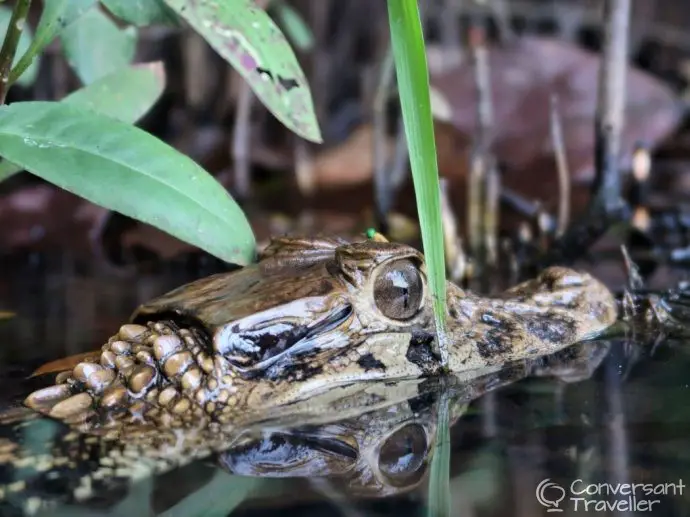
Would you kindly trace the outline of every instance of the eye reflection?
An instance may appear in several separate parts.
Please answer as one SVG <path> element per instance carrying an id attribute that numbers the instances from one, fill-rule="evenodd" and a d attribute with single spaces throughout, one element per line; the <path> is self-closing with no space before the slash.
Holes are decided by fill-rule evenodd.
<path id="1" fill-rule="evenodd" d="M 423 294 L 423 283 L 421 275 L 414 262 L 408 259 L 403 259 L 384 266 L 374 282 L 374 300 L 378 308 L 384 316 L 392 319 L 403 320 L 411 318 L 420 310 Z"/>
<path id="2" fill-rule="evenodd" d="M 385 441 L 379 452 L 379 469 L 392 485 L 400 485 L 416 481 L 424 472 L 425 460 L 427 456 L 427 441 L 425 429 L 418 424 L 410 424 L 398 430 Z"/>

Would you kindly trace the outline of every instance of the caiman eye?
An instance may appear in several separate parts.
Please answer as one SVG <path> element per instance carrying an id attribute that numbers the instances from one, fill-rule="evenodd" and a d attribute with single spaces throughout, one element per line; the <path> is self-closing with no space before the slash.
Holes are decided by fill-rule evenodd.
<path id="1" fill-rule="evenodd" d="M 397 320 L 404 320 L 413 317 L 420 309 L 424 288 L 421 274 L 413 261 L 406 259 L 396 261 L 384 266 L 375 281 L 373 294 L 376 305 L 383 315 L 389 318 Z"/>
<path id="2" fill-rule="evenodd" d="M 381 472 L 391 484 L 402 486 L 415 480 L 426 470 L 421 468 L 425 463 L 427 456 L 427 440 L 425 431 L 419 424 L 410 424 L 403 427 L 390 436 L 381 447 L 379 453 L 379 468 Z"/>

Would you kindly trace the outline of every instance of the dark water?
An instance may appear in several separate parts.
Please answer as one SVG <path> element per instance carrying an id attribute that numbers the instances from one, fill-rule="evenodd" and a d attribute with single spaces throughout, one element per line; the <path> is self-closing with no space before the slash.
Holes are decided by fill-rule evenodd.
<path id="1" fill-rule="evenodd" d="M 198 462 L 156 478 L 140 481 L 128 491 L 102 494 L 92 505 L 62 508 L 48 515 L 172 516 L 275 516 L 289 514 L 312 516 L 444 515 L 443 496 L 448 496 L 449 516 L 531 516 L 548 514 L 536 496 L 540 483 L 542 499 L 552 509 L 564 509 L 548 515 L 690 515 L 690 416 L 690 344 L 664 339 L 638 341 L 624 339 L 586 344 L 553 357 L 466 379 L 452 378 L 363 387 L 287 422 L 284 418 L 248 430 L 246 437 L 219 459 L 222 469 L 210 461 Z M 33 387 L 24 377 L 42 362 L 98 348 L 141 303 L 184 282 L 218 270 L 215 266 L 191 270 L 181 265 L 136 275 L 84 266 L 65 258 L 4 263 L 0 284 L 0 310 L 13 310 L 18 316 L 0 324 L 1 395 L 6 407 Z M 622 495 L 610 494 L 625 483 L 636 484 L 634 498 L 624 485 Z M 444 422 L 451 425 L 447 436 L 442 433 Z M 590 495 L 574 494 L 589 486 Z"/>

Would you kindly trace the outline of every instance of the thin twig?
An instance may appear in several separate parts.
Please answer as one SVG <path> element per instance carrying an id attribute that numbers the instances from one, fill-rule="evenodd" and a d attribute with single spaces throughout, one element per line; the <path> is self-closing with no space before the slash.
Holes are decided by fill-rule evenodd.
<path id="1" fill-rule="evenodd" d="M 387 114 L 387 104 L 394 79 L 395 69 L 392 51 L 389 45 L 386 51 L 380 67 L 379 79 L 376 90 L 373 103 L 373 140 L 375 205 L 375 215 L 376 223 L 382 233 L 388 233 L 388 214 L 391 203 L 390 180 L 388 166 L 389 160 L 387 138 L 388 119 Z"/>
<path id="2" fill-rule="evenodd" d="M 438 22 L 440 27 L 441 39 L 445 53 L 447 53 L 446 60 L 457 60 L 463 53 L 461 37 L 459 26 L 460 18 L 462 10 L 462 0 L 442 0 L 441 4 L 441 8 L 437 10 Z"/>
<path id="3" fill-rule="evenodd" d="M 490 8 L 495 18 L 498 29 L 500 42 L 504 44 L 514 39 L 515 38 L 515 34 L 510 24 L 510 9 L 506 0 L 492 0 L 489 5 Z"/>
<path id="4" fill-rule="evenodd" d="M 443 226 L 443 233 L 445 244 L 444 248 L 446 257 L 446 262 L 450 280 L 454 282 L 459 283 L 465 276 L 467 266 L 467 262 L 465 254 L 462 248 L 462 241 L 459 235 L 457 222 L 454 211 L 450 202 L 448 191 L 448 181 L 444 178 L 440 178 L 440 188 L 441 214 Z"/>
<path id="5" fill-rule="evenodd" d="M 238 97 L 232 147 L 233 151 L 234 167 L 234 187 L 235 195 L 241 199 L 246 199 L 250 193 L 249 150 L 251 129 L 250 124 L 251 110 L 254 96 L 250 87 L 247 81 L 240 77 L 240 88 Z"/>
<path id="6" fill-rule="evenodd" d="M 550 119 L 551 135 L 557 168 L 559 192 L 558 213 L 557 219 L 556 236 L 558 237 L 562 236 L 568 226 L 570 214 L 570 198 L 571 194 L 570 173 L 568 167 L 562 128 L 562 123 L 559 110 L 557 96 L 553 95 L 551 99 Z"/>
<path id="7" fill-rule="evenodd" d="M 482 271 L 486 258 L 486 235 L 489 230 L 486 226 L 486 210 L 490 208 L 486 205 L 487 185 L 487 179 L 489 172 L 492 168 L 490 151 L 490 134 L 493 118 L 493 108 L 491 100 L 491 92 L 488 50 L 486 45 L 484 28 L 476 21 L 470 31 L 470 43 L 473 59 L 476 97 L 477 119 L 474 146 L 469 174 L 468 197 L 468 233 L 472 254 L 477 264 L 478 270 Z"/>
<path id="8" fill-rule="evenodd" d="M 610 213 L 616 210 L 620 204 L 621 188 L 621 177 L 619 164 L 621 145 L 621 134 L 624 121 L 624 111 L 626 100 L 626 76 L 628 64 L 628 35 L 630 12 L 630 0 L 604 0 L 604 33 L 603 56 L 600 67 L 598 101 L 595 119 L 595 157 L 596 177 L 593 187 L 599 206 Z"/>
<path id="9" fill-rule="evenodd" d="M 631 258 L 626 246 L 622 244 L 621 248 L 621 252 L 623 256 L 624 263 L 628 278 L 628 288 L 631 290 L 638 290 L 644 288 L 644 282 L 640 273 L 639 269 L 635 263 Z"/>
<path id="10" fill-rule="evenodd" d="M 26 22 L 27 14 L 31 4 L 31 0 L 17 0 L 15 4 L 0 53 L 0 104 L 4 104 L 10 85 L 9 78 L 18 43 Z"/>
<path id="11" fill-rule="evenodd" d="M 487 264 L 491 266 L 496 266 L 498 258 L 499 209 L 501 184 L 499 171 L 495 160 L 491 159 L 486 173 L 486 180 L 484 218 L 484 234 Z"/>
<path id="12" fill-rule="evenodd" d="M 571 261 L 587 252 L 591 245 L 615 224 L 625 220 L 629 215 L 629 205 L 622 200 L 620 165 L 620 144 L 626 101 L 626 87 L 625 82 L 627 67 L 628 27 L 630 8 L 630 0 L 605 0 L 604 18 L 605 22 L 603 57 L 600 67 L 598 102 L 595 119 L 595 163 L 596 173 L 592 188 L 592 197 L 585 217 L 569 227 L 562 237 L 553 243 L 548 253 L 542 260 L 542 265 Z"/>
<path id="13" fill-rule="evenodd" d="M 316 114 L 318 120 L 326 120 L 326 116 L 328 96 L 328 84 L 330 76 L 329 61 L 329 55 L 327 44 L 330 38 L 328 32 L 331 9 L 331 0 L 321 0 L 317 2 L 309 2 L 309 14 L 315 41 L 315 45 L 311 55 L 311 69 L 310 79 L 314 100 L 314 107 Z"/>
<path id="14" fill-rule="evenodd" d="M 326 87 L 325 92 L 321 92 L 323 105 L 326 109 L 331 104 L 333 97 L 337 92 L 336 85 L 342 71 L 348 67 L 348 63 L 352 60 L 356 42 L 366 27 L 367 18 L 362 18 L 363 9 L 361 1 L 351 1 L 343 3 L 335 2 L 330 3 L 331 10 L 340 3 L 343 11 L 335 32 L 320 44 L 335 42 L 324 56 L 324 60 L 319 64 L 327 70 L 327 76 L 323 78 Z"/>

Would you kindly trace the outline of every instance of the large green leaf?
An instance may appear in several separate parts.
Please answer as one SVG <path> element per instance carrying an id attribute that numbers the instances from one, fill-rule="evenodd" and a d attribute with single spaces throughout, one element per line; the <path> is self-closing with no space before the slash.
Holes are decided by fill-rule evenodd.
<path id="1" fill-rule="evenodd" d="M 245 215 L 223 187 L 207 172 L 190 159 L 155 137 L 134 126 L 69 103 L 51 102 L 22 102 L 0 107 L 0 155 L 30 172 L 94 203 L 150 224 L 231 263 L 245 265 L 255 258 L 255 240 Z"/>
<path id="2" fill-rule="evenodd" d="M 60 101 L 79 105 L 128 123 L 135 123 L 152 107 L 159 98 L 165 87 L 165 71 L 161 61 L 152 63 L 140 64 L 124 69 L 119 70 L 101 79 L 72 93 Z M 0 163 L 0 182 L 23 170 L 20 166 L 5 160 Z"/>
<path id="3" fill-rule="evenodd" d="M 44 0 L 43 9 L 32 43 L 16 65 L 12 69 L 10 75 L 10 84 L 14 83 L 26 70 L 33 62 L 36 56 L 40 54 L 43 50 L 59 33 L 81 17 L 98 0 Z"/>
<path id="4" fill-rule="evenodd" d="M 177 15 L 161 0 L 101 0 L 101 2 L 112 14 L 126 22 L 139 27 L 149 26 L 155 24 L 177 25 Z"/>
<path id="5" fill-rule="evenodd" d="M 32 32 L 29 24 L 25 23 L 19 40 L 17 46 L 15 58 L 13 64 L 16 64 L 21 56 L 26 52 L 30 45 L 32 40 Z M 16 82 L 23 86 L 29 86 L 35 81 L 38 71 L 38 63 L 34 62 Z M 12 9 L 4 6 L 0 6 L 0 34 L 5 35 L 12 15 Z"/>
<path id="6" fill-rule="evenodd" d="M 96 80 L 130 64 L 134 57 L 137 31 L 134 27 L 120 28 L 98 8 L 94 6 L 77 21 L 63 31 L 60 37 L 66 57 L 70 65 L 76 72 L 83 84 L 89 84 Z"/>
<path id="7" fill-rule="evenodd" d="M 423 244 L 429 279 L 442 362 L 446 367 L 448 354 L 445 330 L 446 298 L 446 279 L 444 246 L 440 202 L 440 187 L 429 88 L 429 79 L 424 42 L 417 0 L 388 0 L 389 24 L 405 132 L 409 148 L 409 153 Z"/>
<path id="8" fill-rule="evenodd" d="M 251 0 L 209 0 L 192 2 L 188 0 L 166 0 L 164 1 L 182 17 L 225 59 L 248 81 L 254 92 L 275 116 L 292 131 L 309 140 L 320 143 L 322 138 L 314 110 L 310 88 L 293 51 L 280 30 L 267 14 Z"/>

